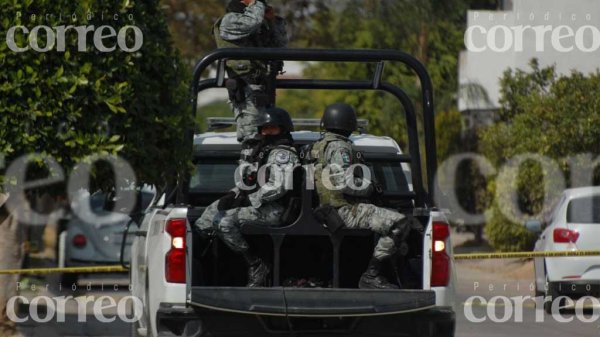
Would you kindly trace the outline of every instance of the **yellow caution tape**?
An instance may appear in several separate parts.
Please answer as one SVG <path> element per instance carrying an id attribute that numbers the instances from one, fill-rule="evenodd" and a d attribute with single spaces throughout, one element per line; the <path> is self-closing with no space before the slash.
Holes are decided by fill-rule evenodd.
<path id="1" fill-rule="evenodd" d="M 531 252 L 517 252 L 495 253 L 482 253 L 460 254 L 455 254 L 453 259 L 458 260 L 493 259 L 524 258 L 547 257 L 563 257 L 600 256 L 600 250 L 583 250 L 579 251 L 553 251 Z M 111 266 L 79 267 L 57 268 L 44 268 L 22 269 L 14 269 L 0 270 L 0 275 L 13 274 L 21 274 L 25 275 L 38 274 L 61 273 L 106 273 L 127 272 L 128 270 L 119 265 Z"/>
<path id="2" fill-rule="evenodd" d="M 454 257 L 455 260 L 464 260 L 487 259 L 497 259 L 520 258 L 550 257 L 567 257 L 596 256 L 600 256 L 600 250 L 582 250 L 580 251 L 549 251 L 527 252 L 517 252 L 495 253 L 482 253 L 460 254 L 455 254 Z"/>
<path id="3" fill-rule="evenodd" d="M 83 267 L 52 268 L 43 268 L 21 269 L 14 269 L 0 270 L 0 275 L 13 274 L 21 274 L 25 275 L 38 274 L 61 273 L 105 273 L 126 272 L 126 269 L 119 265 L 112 266 L 105 266 Z"/>

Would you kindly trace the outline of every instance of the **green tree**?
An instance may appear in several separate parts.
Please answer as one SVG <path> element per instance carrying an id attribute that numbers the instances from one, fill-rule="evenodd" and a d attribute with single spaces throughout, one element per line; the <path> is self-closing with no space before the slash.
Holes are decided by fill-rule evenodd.
<path id="1" fill-rule="evenodd" d="M 568 160 L 574 156 L 587 154 L 591 158 L 596 158 L 600 153 L 600 98 L 589 94 L 600 90 L 600 71 L 587 75 L 575 71 L 568 75 L 558 76 L 553 66 L 540 68 L 536 60 L 530 62 L 530 71 L 518 70 L 507 70 L 501 81 L 502 98 L 501 121 L 482 131 L 480 135 L 480 151 L 498 167 L 519 155 L 529 153 L 545 156 L 555 162 L 568 185 L 575 187 L 581 182 L 569 181 L 570 170 L 593 170 L 590 162 L 573 161 L 575 166 Z M 550 178 L 550 172 L 538 163 L 530 160 L 523 163 L 518 174 L 514 173 L 508 177 L 514 179 L 514 183 L 509 185 L 507 181 L 499 181 L 488 186 L 489 193 L 518 191 L 519 195 L 518 205 L 521 211 L 527 214 L 535 214 L 547 212 L 555 197 L 561 192 L 559 182 Z M 486 230 L 493 246 L 502 250 L 516 250 L 528 248 L 532 238 L 523 228 L 522 224 L 511 222 L 506 212 L 501 212 L 501 199 L 496 201 Z M 600 184 L 600 171 L 597 167 L 592 181 L 587 183 Z"/>
<path id="2" fill-rule="evenodd" d="M 186 63 L 192 65 L 216 46 L 211 33 L 212 27 L 219 17 L 225 13 L 225 5 L 228 1 L 218 0 L 204 0 L 200 1 L 190 0 L 162 0 L 170 29 L 172 33 L 175 46 L 177 47 Z"/>
<path id="3" fill-rule="evenodd" d="M 442 161 L 451 155 L 460 152 L 461 148 L 462 124 L 462 116 L 457 110 L 451 110 L 450 111 L 438 113 L 435 120 L 437 151 L 438 161 Z"/>
<path id="4" fill-rule="evenodd" d="M 397 49 L 415 55 L 427 68 L 431 76 L 435 89 L 435 97 L 439 111 L 446 111 L 453 105 L 457 82 L 457 68 L 459 51 L 463 48 L 463 35 L 465 23 L 465 12 L 468 7 L 468 2 L 463 0 L 441 1 L 430 0 L 417 2 L 408 0 L 392 1 L 352 0 L 346 2 L 344 6 L 337 9 L 337 14 L 324 21 L 313 23 L 315 30 L 333 38 L 326 44 L 318 47 L 344 48 Z M 409 70 L 402 67 L 390 68 L 386 72 L 390 81 L 401 83 L 405 90 L 415 98 L 419 95 L 418 84 Z M 323 71 L 331 76 L 361 77 L 375 69 L 366 70 L 362 64 L 347 64 L 345 65 L 316 65 L 325 68 Z"/>
<path id="5" fill-rule="evenodd" d="M 66 31 L 65 52 L 54 49 L 47 52 L 26 51 L 18 53 L 11 50 L 4 41 L 0 44 L 0 151 L 7 165 L 24 154 L 37 153 L 55 158 L 68 175 L 73 166 L 83 158 L 92 154 L 117 154 L 125 158 L 134 168 L 138 181 L 164 186 L 177 180 L 188 170 L 191 146 L 184 135 L 193 122 L 189 112 L 187 92 L 188 77 L 172 45 L 165 18 L 158 1 L 106 1 L 29 0 L 25 1 L 0 1 L 0 30 L 7 32 L 12 26 L 20 25 L 31 28 L 40 24 L 52 27 L 64 25 L 87 26 L 109 25 L 118 30 L 127 25 L 137 26 L 143 32 L 143 44 L 139 50 L 131 53 L 119 50 L 105 53 L 95 49 L 92 32 L 87 33 L 86 51 L 78 51 L 78 33 L 73 29 Z M 21 267 L 14 260 L 5 258 L 17 252 L 21 242 L 16 239 L 9 244 L 0 246 L 0 269 Z M 110 188 L 113 182 L 111 174 L 98 164 L 94 181 L 100 187 Z M 48 175 L 48 169 L 32 166 L 30 178 Z M 33 37 L 18 33 L 16 39 L 17 46 L 26 46 Z M 1 226 L 0 237 L 11 231 L 17 233 L 23 230 L 12 226 Z M 128 46 L 134 46 L 135 36 L 130 28 L 125 40 Z M 4 176 L 4 171 L 0 171 L 0 180 L 10 184 L 24 183 Z M 64 186 L 56 183 L 51 191 L 55 194 L 65 194 Z M 46 35 L 38 34 L 39 47 L 45 47 Z M 76 21 L 69 17 L 59 17 L 57 13 L 75 13 Z M 3 288 L 15 289 L 6 285 L 10 279 L 0 279 Z M 5 296 L 0 301 L 0 309 L 4 313 Z M 8 321 L 1 316 L 0 325 Z M 102 14 L 110 15 L 110 19 L 102 18 Z M 45 17 L 45 13 L 56 14 Z M 94 15 L 88 19 L 88 12 Z M 115 21 L 113 14 L 119 15 Z"/>
<path id="6" fill-rule="evenodd" d="M 196 121 L 198 128 L 200 132 L 207 132 L 207 122 L 206 117 L 231 117 L 232 113 L 230 105 L 226 102 L 222 101 L 215 101 L 205 105 L 200 108 L 201 113 L 196 116 Z"/>
<path id="7" fill-rule="evenodd" d="M 457 74 L 458 54 L 463 47 L 463 34 L 466 23 L 466 12 L 467 8 L 492 9 L 497 7 L 497 0 L 430 0 L 424 1 L 402 0 L 352 0 L 343 2 L 331 0 L 320 1 L 314 0 L 290 1 L 272 0 L 267 2 L 276 8 L 278 14 L 287 19 L 291 47 L 346 48 L 373 48 L 402 50 L 414 55 L 426 65 L 432 77 L 437 111 L 448 111 L 456 108 Z M 369 131 L 391 136 L 405 143 L 404 119 L 398 112 L 402 109 L 393 98 L 382 93 L 353 92 L 349 94 L 344 92 L 306 92 L 295 90 L 281 92 L 277 101 L 298 116 L 319 116 L 326 104 L 338 99 L 355 105 L 362 117 L 368 117 L 371 123 Z M 176 44 L 190 63 L 196 61 L 215 47 L 211 31 L 212 25 L 224 12 L 227 0 L 209 0 L 200 2 L 189 0 L 163 0 L 168 13 L 170 27 L 176 36 Z M 374 65 L 350 64 L 345 65 L 321 63 L 308 65 L 306 75 L 327 78 L 364 78 L 374 72 Z M 400 84 L 418 103 L 420 94 L 418 83 L 412 73 L 403 66 L 391 65 L 386 68 L 386 80 Z"/>
<path id="8" fill-rule="evenodd" d="M 312 47 L 359 49 L 357 48 L 402 50 L 416 56 L 427 68 L 433 80 L 436 112 L 456 110 L 457 73 L 458 55 L 463 46 L 463 35 L 465 24 L 465 12 L 469 5 L 469 1 L 458 0 L 448 1 L 427 1 L 417 2 L 408 0 L 392 1 L 351 0 L 328 8 L 321 16 L 313 15 L 310 22 L 311 28 L 326 39 L 314 40 L 317 44 Z M 325 91 L 314 93 L 299 91 L 283 91 L 278 98 L 279 103 L 294 112 L 304 116 L 319 116 L 326 105 L 336 101 L 341 101 L 355 106 L 360 117 L 369 119 L 369 132 L 394 137 L 405 150 L 406 138 L 405 121 L 401 105 L 390 95 L 382 92 L 364 91 Z M 308 77 L 335 79 L 369 79 L 375 71 L 375 64 L 353 63 L 323 63 L 309 63 L 303 74 Z M 403 65 L 391 62 L 385 68 L 384 79 L 403 88 L 416 104 L 417 113 L 420 109 L 420 87 L 415 75 Z M 453 120 L 441 130 L 443 138 L 453 138 L 460 133 L 461 127 L 458 113 L 453 113 Z M 442 148 L 440 153 L 445 155 L 451 152 Z"/>

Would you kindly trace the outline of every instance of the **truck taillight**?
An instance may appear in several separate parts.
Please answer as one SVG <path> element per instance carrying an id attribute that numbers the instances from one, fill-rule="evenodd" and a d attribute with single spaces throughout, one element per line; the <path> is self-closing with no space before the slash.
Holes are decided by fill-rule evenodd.
<path id="1" fill-rule="evenodd" d="M 579 232 L 563 228 L 555 228 L 553 232 L 553 239 L 555 243 L 574 243 L 578 240 L 579 236 Z"/>
<path id="2" fill-rule="evenodd" d="M 87 244 L 87 240 L 85 236 L 81 234 L 78 234 L 74 236 L 72 242 L 73 240 L 73 245 L 78 248 L 84 248 Z"/>
<path id="3" fill-rule="evenodd" d="M 449 224 L 442 222 L 434 222 L 432 232 L 432 257 L 431 286 L 434 287 L 447 286 L 450 278 L 450 259 L 447 250 L 448 239 L 450 234 Z"/>
<path id="4" fill-rule="evenodd" d="M 169 219 L 167 222 L 165 231 L 171 236 L 171 247 L 169 251 L 166 255 L 165 272 L 165 276 L 168 283 L 186 283 L 186 225 L 186 219 Z"/>

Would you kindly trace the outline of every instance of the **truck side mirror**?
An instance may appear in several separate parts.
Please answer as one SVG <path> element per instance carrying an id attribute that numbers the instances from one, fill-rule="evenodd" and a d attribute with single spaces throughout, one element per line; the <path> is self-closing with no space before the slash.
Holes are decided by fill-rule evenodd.
<path id="1" fill-rule="evenodd" d="M 533 233 L 538 234 L 542 232 L 542 224 L 540 220 L 534 219 L 533 219 L 526 221 L 525 224 L 526 229 Z"/>

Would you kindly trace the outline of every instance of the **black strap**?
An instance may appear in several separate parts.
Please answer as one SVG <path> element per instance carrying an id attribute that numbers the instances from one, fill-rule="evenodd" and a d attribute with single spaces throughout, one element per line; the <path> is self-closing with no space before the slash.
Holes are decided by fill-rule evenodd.
<path id="1" fill-rule="evenodd" d="M 299 157 L 303 164 L 310 164 L 315 162 L 316 160 L 317 159 L 312 156 L 313 144 L 307 144 L 302 147 L 300 151 Z"/>

